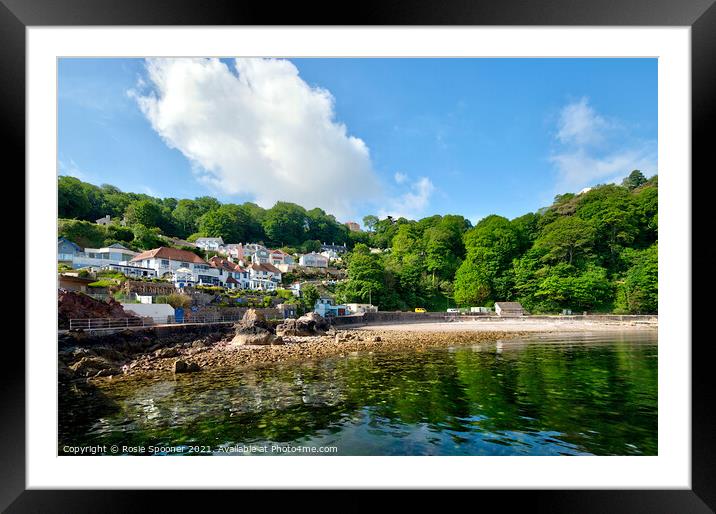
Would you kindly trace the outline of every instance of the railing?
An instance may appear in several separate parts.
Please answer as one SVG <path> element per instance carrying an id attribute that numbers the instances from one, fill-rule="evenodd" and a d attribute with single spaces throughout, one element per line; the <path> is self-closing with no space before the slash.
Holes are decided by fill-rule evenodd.
<path id="1" fill-rule="evenodd" d="M 155 317 L 113 318 L 103 318 L 69 319 L 69 330 L 90 330 L 111 329 L 141 327 L 149 327 L 159 325 L 173 324 L 177 325 L 188 324 L 201 324 L 239 322 L 243 316 L 200 315 L 196 316 L 185 317 L 178 322 L 174 316 Z"/>

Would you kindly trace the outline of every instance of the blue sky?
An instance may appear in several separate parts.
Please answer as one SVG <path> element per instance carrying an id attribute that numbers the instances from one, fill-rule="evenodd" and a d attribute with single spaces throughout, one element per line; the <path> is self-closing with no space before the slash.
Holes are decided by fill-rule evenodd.
<path id="1" fill-rule="evenodd" d="M 511 218 L 550 204 L 554 195 L 620 179 L 637 167 L 650 176 L 657 172 L 657 59 L 359 59 L 223 60 L 63 59 L 59 65 L 58 114 L 58 171 L 95 184 L 110 183 L 123 190 L 185 199 L 210 194 L 226 202 L 256 201 L 267 208 L 277 200 L 295 201 L 307 208 L 322 207 L 342 220 L 361 220 L 365 214 L 402 215 L 418 218 L 434 214 L 460 213 L 474 221 L 493 212 Z"/>

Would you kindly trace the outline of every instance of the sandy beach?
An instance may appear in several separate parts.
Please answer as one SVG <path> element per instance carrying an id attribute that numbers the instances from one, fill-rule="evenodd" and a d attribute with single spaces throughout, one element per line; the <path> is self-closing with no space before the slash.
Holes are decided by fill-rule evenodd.
<path id="1" fill-rule="evenodd" d="M 655 316 L 653 321 L 641 320 L 637 321 L 627 320 L 582 319 L 538 318 L 524 318 L 514 318 L 441 322 L 407 323 L 384 324 L 361 327 L 356 327 L 356 330 L 372 331 L 379 330 L 393 332 L 428 333 L 461 332 L 549 332 L 572 331 L 582 332 L 630 330 L 658 330 L 658 322 Z"/>

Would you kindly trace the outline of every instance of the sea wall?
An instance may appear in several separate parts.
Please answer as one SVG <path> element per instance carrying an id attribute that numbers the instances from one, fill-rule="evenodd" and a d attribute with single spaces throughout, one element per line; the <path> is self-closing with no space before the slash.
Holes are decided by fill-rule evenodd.
<path id="1" fill-rule="evenodd" d="M 564 320 L 601 321 L 616 321 L 654 323 L 658 322 L 658 315 L 610 315 L 606 314 L 580 315 L 532 315 L 517 317 L 503 317 L 485 314 L 453 315 L 442 312 L 428 312 L 424 313 L 404 312 L 380 312 L 366 313 L 357 315 L 338 317 L 331 320 L 332 324 L 337 327 L 345 326 L 368 325 L 391 323 L 416 323 L 458 321 L 482 321 L 496 322 L 503 321 L 512 322 L 544 320 Z"/>
<path id="2" fill-rule="evenodd" d="M 229 335 L 235 331 L 234 323 L 217 323 L 215 324 L 187 325 L 170 325 L 137 329 L 119 329 L 115 331 L 73 331 L 60 334 L 58 340 L 59 348 L 103 346 L 137 346 L 137 351 L 160 343 L 164 346 L 187 343 L 213 334 L 220 335 Z"/>

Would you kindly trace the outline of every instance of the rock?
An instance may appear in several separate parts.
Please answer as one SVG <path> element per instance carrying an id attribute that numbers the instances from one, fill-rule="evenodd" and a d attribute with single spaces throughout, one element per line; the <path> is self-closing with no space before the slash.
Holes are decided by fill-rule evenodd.
<path id="1" fill-rule="evenodd" d="M 284 343 L 283 338 L 279 336 L 275 337 L 271 344 L 274 345 L 283 345 Z"/>
<path id="2" fill-rule="evenodd" d="M 381 342 L 382 340 L 380 336 L 375 336 L 370 340 L 373 342 Z"/>
<path id="3" fill-rule="evenodd" d="M 324 332 L 331 327 L 330 323 L 323 317 L 319 313 L 311 312 L 302 316 L 296 320 L 298 328 L 302 328 L 305 327 L 316 332 Z"/>
<path id="4" fill-rule="evenodd" d="M 263 313 L 254 309 L 247 310 L 242 319 L 241 324 L 245 327 L 249 328 L 254 327 L 258 327 L 266 329 L 268 328 L 268 324 L 266 319 Z"/>
<path id="5" fill-rule="evenodd" d="M 113 348 L 103 347 L 95 347 L 92 349 L 94 354 L 100 357 L 111 360 L 115 361 L 119 361 L 125 359 L 125 355 L 121 352 Z"/>
<path id="6" fill-rule="evenodd" d="M 114 375 L 116 375 L 120 373 L 118 370 L 110 368 L 106 368 L 97 372 L 94 376 L 95 377 L 110 377 Z"/>
<path id="7" fill-rule="evenodd" d="M 266 330 L 261 331 L 242 333 L 237 333 L 230 343 L 234 345 L 260 345 L 283 344 L 281 338 L 281 343 L 274 342 L 279 339 L 278 337 Z"/>
<path id="8" fill-rule="evenodd" d="M 106 369 L 111 369 L 112 365 L 105 359 L 98 357 L 82 357 L 79 361 L 68 367 L 78 375 L 87 377 L 96 375 L 100 371 Z"/>
<path id="9" fill-rule="evenodd" d="M 276 334 L 282 336 L 304 336 L 323 335 L 325 331 L 332 328 L 326 319 L 316 313 L 312 312 L 297 319 L 287 319 L 276 327 Z"/>
<path id="10" fill-rule="evenodd" d="M 195 362 L 188 363 L 182 360 L 175 361 L 173 370 L 175 374 L 186 373 L 197 372 L 201 371 L 201 367 Z"/>
<path id="11" fill-rule="evenodd" d="M 154 352 L 154 356 L 157 358 L 164 358 L 175 357 L 179 354 L 177 349 L 175 348 L 163 348 L 159 349 Z"/>
<path id="12" fill-rule="evenodd" d="M 100 301 L 85 294 L 64 289 L 58 289 L 58 324 L 59 328 L 69 328 L 69 319 L 101 318 L 136 318 L 136 316 L 125 312 L 121 304 L 111 297 L 105 301 Z"/>
<path id="13" fill-rule="evenodd" d="M 183 373 L 187 372 L 188 366 L 186 362 L 182 360 L 176 360 L 174 363 L 173 371 L 175 374 L 179 373 Z"/>

